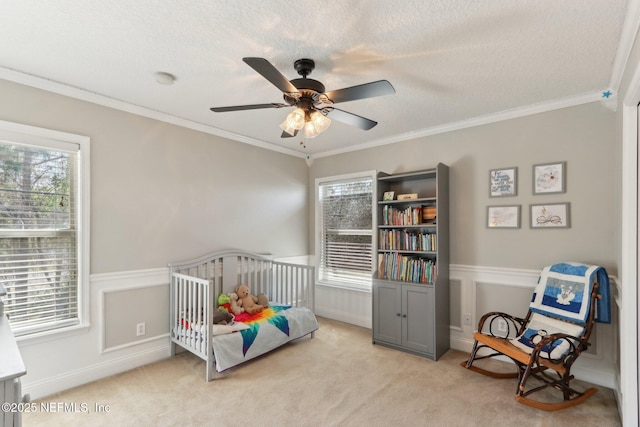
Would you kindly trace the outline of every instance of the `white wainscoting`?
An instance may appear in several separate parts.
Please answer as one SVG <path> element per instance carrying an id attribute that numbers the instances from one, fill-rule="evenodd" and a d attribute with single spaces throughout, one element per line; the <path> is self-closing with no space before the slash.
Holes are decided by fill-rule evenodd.
<path id="1" fill-rule="evenodd" d="M 372 293 L 364 291 L 351 290 L 323 285 L 316 285 L 315 292 L 315 311 L 318 316 L 324 317 L 352 324 L 370 329 L 372 328 Z"/>
<path id="2" fill-rule="evenodd" d="M 169 324 L 165 328 L 167 332 L 129 342 L 119 348 L 105 348 L 104 342 L 105 330 L 105 295 L 111 292 L 120 292 L 166 285 L 168 290 L 168 268 L 91 275 L 90 306 L 91 310 L 90 329 L 73 335 L 57 337 L 53 335 L 45 339 L 21 341 L 19 345 L 27 370 L 23 383 L 23 391 L 35 399 L 51 395 L 64 390 L 161 360 L 170 356 L 170 348 L 168 334 Z M 160 310 L 168 310 L 168 307 L 154 307 Z M 141 300 L 140 304 L 150 303 Z"/>
<path id="3" fill-rule="evenodd" d="M 463 351 L 470 352 L 473 345 L 473 337 L 479 318 L 485 313 L 477 313 L 478 286 L 482 284 L 499 286 L 510 288 L 523 288 L 530 289 L 529 299 L 538 279 L 539 271 L 515 269 L 459 265 L 450 265 L 450 280 L 460 286 L 460 301 L 451 301 L 451 305 L 457 308 L 451 313 L 458 313 L 461 318 L 457 319 L 451 319 L 451 323 L 456 326 L 451 328 L 451 348 Z M 496 301 L 496 307 L 504 307 L 505 303 L 502 299 L 501 293 L 497 291 L 495 295 L 489 296 Z M 470 315 L 470 324 L 465 324 L 464 319 L 465 315 Z M 522 317 L 526 312 L 521 313 L 511 313 Z M 518 306 L 522 306 L 522 302 L 518 302 Z"/>
<path id="4" fill-rule="evenodd" d="M 532 293 L 541 272 L 534 270 L 458 265 L 450 265 L 450 280 L 452 288 L 451 311 L 451 326 L 450 348 L 470 353 L 473 343 L 473 335 L 479 319 L 485 312 L 479 313 L 479 308 L 498 309 L 519 316 L 524 316 Z M 618 386 L 616 370 L 616 360 L 618 356 L 618 339 L 616 281 L 612 276 L 612 306 L 613 321 L 611 325 L 597 325 L 592 340 L 594 344 L 588 353 L 583 353 L 573 367 L 572 372 L 577 378 L 616 390 Z M 347 290 L 323 285 L 317 285 L 315 310 L 317 315 L 372 329 L 372 308 L 371 293 Z M 468 314 L 471 322 L 464 322 Z M 513 306 L 517 312 L 508 311 Z M 512 301 L 516 295 L 519 301 Z"/>
<path id="5" fill-rule="evenodd" d="M 91 275 L 91 326 L 85 331 L 57 338 L 53 336 L 44 339 L 20 341 L 19 345 L 27 370 L 22 389 L 36 399 L 166 358 L 170 356 L 170 347 L 168 333 L 161 333 L 141 339 L 134 339 L 121 346 L 109 348 L 105 346 L 105 294 L 168 285 L 168 268 Z M 531 291 L 535 286 L 539 272 L 531 270 L 455 265 L 450 266 L 451 285 L 456 288 L 451 301 L 451 331 L 450 348 L 466 352 L 470 351 L 473 343 L 472 336 L 478 318 L 483 314 L 475 311 L 479 301 L 495 300 L 498 305 L 510 303 L 500 300 L 501 289 L 507 290 L 506 294 L 511 295 L 513 290 Z M 616 304 L 619 300 L 615 278 L 612 277 L 613 325 L 598 325 L 594 348 L 581 356 L 574 366 L 573 372 L 577 378 L 617 390 L 619 382 L 616 366 L 619 348 Z M 370 292 L 356 291 L 317 285 L 315 292 L 315 310 L 317 315 L 371 329 L 372 321 L 372 301 Z M 305 263 L 312 261 L 312 257 L 295 257 L 287 261 Z M 470 326 L 464 322 L 467 313 L 471 318 Z M 493 295 L 483 295 L 488 291 L 497 293 Z M 168 307 L 155 308 L 168 311 Z M 519 306 L 529 303 L 520 301 Z M 525 313 L 512 313 L 520 316 Z"/>

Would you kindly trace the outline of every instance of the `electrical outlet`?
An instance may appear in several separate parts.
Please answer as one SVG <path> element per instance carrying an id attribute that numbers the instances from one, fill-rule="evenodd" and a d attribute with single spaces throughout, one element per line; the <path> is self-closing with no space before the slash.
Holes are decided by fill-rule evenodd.
<path id="1" fill-rule="evenodd" d="M 498 332 L 505 333 L 505 335 L 508 331 L 508 326 L 506 320 L 502 318 L 499 318 L 498 321 Z"/>
<path id="2" fill-rule="evenodd" d="M 468 313 L 464 315 L 464 325 L 468 325 L 470 326 L 472 324 L 471 319 L 471 314 Z"/>
<path id="3" fill-rule="evenodd" d="M 142 323 L 138 323 L 136 326 L 136 334 L 137 336 L 141 336 L 145 335 L 146 331 L 146 325 L 143 321 Z"/>

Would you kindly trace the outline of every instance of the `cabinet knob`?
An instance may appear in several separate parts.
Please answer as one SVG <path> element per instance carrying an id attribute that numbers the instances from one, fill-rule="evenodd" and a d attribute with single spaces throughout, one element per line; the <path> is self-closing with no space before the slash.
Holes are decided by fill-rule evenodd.
<path id="1" fill-rule="evenodd" d="M 400 317 L 401 315 L 401 313 L 397 313 L 397 316 Z"/>
<path id="2" fill-rule="evenodd" d="M 404 318 L 405 318 L 408 316 L 405 314 L 401 316 Z"/>

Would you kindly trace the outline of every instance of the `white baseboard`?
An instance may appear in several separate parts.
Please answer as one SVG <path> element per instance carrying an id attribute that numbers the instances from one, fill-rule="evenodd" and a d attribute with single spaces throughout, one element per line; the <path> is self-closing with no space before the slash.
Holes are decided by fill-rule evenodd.
<path id="1" fill-rule="evenodd" d="M 170 346 L 167 338 L 163 338 L 154 347 L 148 348 L 113 359 L 84 367 L 58 375 L 48 377 L 32 382 L 28 382 L 28 375 L 22 382 L 23 388 L 23 392 L 29 394 L 30 398 L 34 400 L 49 396 L 59 392 L 126 371 L 170 357 Z"/>
<path id="2" fill-rule="evenodd" d="M 322 317 L 343 322 L 370 329 L 372 328 L 372 320 L 370 316 L 359 316 L 358 313 L 345 312 L 340 310 L 332 310 L 326 307 L 316 307 L 315 312 L 316 315 Z"/>

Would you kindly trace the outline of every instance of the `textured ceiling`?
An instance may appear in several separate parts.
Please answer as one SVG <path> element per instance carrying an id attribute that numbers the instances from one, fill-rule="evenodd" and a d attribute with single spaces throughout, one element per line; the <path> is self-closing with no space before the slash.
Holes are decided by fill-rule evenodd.
<path id="1" fill-rule="evenodd" d="M 397 141 L 516 114 L 598 100 L 606 90 L 614 94 L 637 27 L 634 22 L 625 22 L 628 0 L 502 0 L 355 0 L 345 1 L 271 0 L 238 2 L 226 0 L 93 0 L 19 1 L 1 0 L 0 5 L 0 77 L 168 121 L 237 140 L 301 156 L 319 156 Z M 264 57 L 289 79 L 299 78 L 292 65 L 299 58 L 313 58 L 317 65 L 310 77 L 321 81 L 329 91 L 386 78 L 394 87 L 397 94 L 342 103 L 336 107 L 379 122 L 367 132 L 334 120 L 329 129 L 315 139 L 280 138 L 279 124 L 291 109 L 268 109 L 221 113 L 210 112 L 209 107 L 283 102 L 281 92 L 242 61 L 243 57 Z M 158 70 L 177 76 L 172 86 L 159 85 L 153 77 Z"/>

